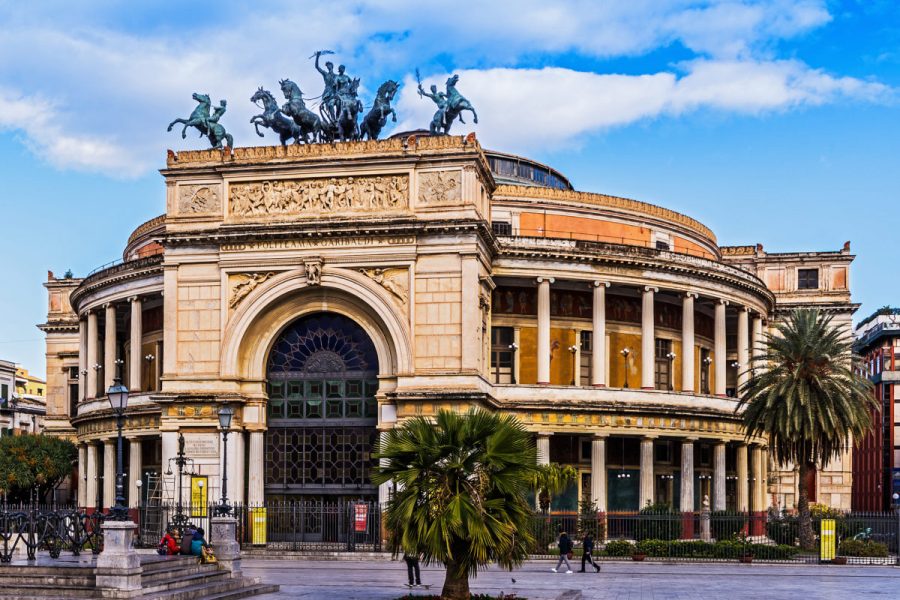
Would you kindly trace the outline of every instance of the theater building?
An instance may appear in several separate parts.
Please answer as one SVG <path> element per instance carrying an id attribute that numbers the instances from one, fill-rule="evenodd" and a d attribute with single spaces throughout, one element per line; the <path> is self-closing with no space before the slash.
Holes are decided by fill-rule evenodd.
<path id="1" fill-rule="evenodd" d="M 108 507 L 113 496 L 115 426 L 104 393 L 119 372 L 132 393 L 125 426 L 131 504 L 137 504 L 139 474 L 160 498 L 172 498 L 176 482 L 164 475 L 183 434 L 195 477 L 203 477 L 211 499 L 218 495 L 223 456 L 216 411 L 226 403 L 236 409 L 227 460 L 229 498 L 255 505 L 282 500 L 334 501 L 388 497 L 369 481 L 372 447 L 379 434 L 410 417 L 472 406 L 516 415 L 536 437 L 539 461 L 572 464 L 580 473 L 575 486 L 554 500 L 554 510 L 573 511 L 584 497 L 603 511 L 635 510 L 649 502 L 664 502 L 690 512 L 708 495 L 714 509 L 763 511 L 773 503 L 790 509 L 796 495 L 792 472 L 779 473 L 770 465 L 767 439 L 746 439 L 735 412 L 735 394 L 770 324 L 792 305 L 820 305 L 850 320 L 849 246 L 838 252 L 767 254 L 759 246 L 722 247 L 710 229 L 691 217 L 645 202 L 574 190 L 565 176 L 535 161 L 482 149 L 473 135 L 434 137 L 414 133 L 381 141 L 169 153 L 165 169 L 165 214 L 136 228 L 123 251 L 123 260 L 80 278 L 48 278 L 47 286 L 48 431 L 75 439 L 79 449 L 78 503 Z M 816 474 L 820 500 L 849 509 L 850 472 L 842 464 Z"/>

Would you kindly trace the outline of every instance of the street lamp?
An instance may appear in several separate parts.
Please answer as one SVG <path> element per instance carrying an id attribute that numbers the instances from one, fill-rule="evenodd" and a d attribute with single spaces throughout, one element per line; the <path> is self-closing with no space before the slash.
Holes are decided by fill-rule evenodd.
<path id="1" fill-rule="evenodd" d="M 110 509 L 112 520 L 123 521 L 128 520 L 128 510 L 125 504 L 123 479 L 125 475 L 123 469 L 122 431 L 124 423 L 124 417 L 129 395 L 129 390 L 121 384 L 121 380 L 117 377 L 107 392 L 108 401 L 113 412 L 116 417 L 117 435 L 116 479 L 115 486 L 115 505 Z"/>
<path id="2" fill-rule="evenodd" d="M 511 355 L 511 382 L 514 386 L 516 383 L 516 378 L 515 374 L 516 368 L 515 369 L 516 363 L 516 352 L 518 349 L 518 345 L 514 342 L 508 345 Z"/>
<path id="3" fill-rule="evenodd" d="M 666 356 L 669 361 L 668 391 L 674 391 L 674 360 L 677 356 L 675 352 L 669 351 Z"/>
<path id="4" fill-rule="evenodd" d="M 178 451 L 175 457 L 169 458 L 168 470 L 164 474 L 168 476 L 173 475 L 172 468 L 172 462 L 173 460 L 178 468 L 178 500 L 176 506 L 176 511 L 171 524 L 178 529 L 179 533 L 183 533 L 185 527 L 189 524 L 189 519 L 183 514 L 183 479 L 185 466 L 190 465 L 191 469 L 190 474 L 193 475 L 194 462 L 193 459 L 185 457 L 185 440 L 183 434 L 179 432 L 178 443 Z"/>
<path id="5" fill-rule="evenodd" d="M 219 423 L 222 430 L 223 442 L 223 457 L 222 480 L 222 494 L 221 501 L 216 510 L 217 514 L 223 516 L 231 514 L 231 508 L 228 504 L 227 497 L 227 437 L 230 431 L 231 424 L 234 413 L 234 409 L 227 404 L 219 409 L 218 414 Z"/>
<path id="6" fill-rule="evenodd" d="M 571 384 L 573 387 L 576 383 L 576 369 L 577 367 L 576 360 L 578 349 L 578 345 L 572 345 L 568 347 L 568 349 L 572 356 L 572 377 Z"/>
<path id="7" fill-rule="evenodd" d="M 620 352 L 624 358 L 624 388 L 629 388 L 628 381 L 628 357 L 632 351 L 626 347 Z"/>

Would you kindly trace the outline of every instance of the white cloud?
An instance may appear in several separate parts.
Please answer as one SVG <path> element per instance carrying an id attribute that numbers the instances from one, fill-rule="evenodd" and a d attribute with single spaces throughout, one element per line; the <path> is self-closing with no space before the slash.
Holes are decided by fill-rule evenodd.
<path id="1" fill-rule="evenodd" d="M 485 145 L 503 150 L 556 147 L 576 141 L 582 135 L 647 119 L 705 109 L 751 114 L 829 102 L 841 97 L 876 101 L 891 93 L 884 85 L 846 77 L 837 78 L 794 61 L 764 62 L 742 61 L 697 61 L 683 65 L 688 71 L 679 78 L 675 73 L 665 72 L 641 76 L 607 75 L 556 68 L 532 69 L 496 69 L 460 71 L 458 89 L 472 101 L 479 113 L 480 123 L 475 127 L 467 120 L 468 125 L 455 125 L 454 132 L 476 130 Z M 411 129 L 429 123 L 435 108 L 431 100 L 418 98 L 413 80 L 407 78 L 400 97 L 398 111 L 404 118 L 397 129 Z M 434 76 L 425 81 L 426 88 L 431 82 L 443 87 L 445 76 Z"/>
<path id="2" fill-rule="evenodd" d="M 126 176 L 140 175 L 161 162 L 164 148 L 194 148 L 206 146 L 191 129 L 185 141 L 164 129 L 174 117 L 186 117 L 195 108 L 189 94 L 196 90 L 230 102 L 222 121 L 240 146 L 274 142 L 257 137 L 248 120 L 259 111 L 248 98 L 261 83 L 278 95 L 277 80 L 287 76 L 298 82 L 309 97 L 319 95 L 322 80 L 306 57 L 316 48 L 333 48 L 353 76 L 362 76 L 366 100 L 379 81 L 389 77 L 407 80 L 399 101 L 400 127 L 426 127 L 435 108 L 416 96 L 409 73 L 419 64 L 427 74 L 462 66 L 460 88 L 480 111 L 479 133 L 492 146 L 513 151 L 539 145 L 563 145 L 589 133 L 646 119 L 708 109 L 752 114 L 847 99 L 873 100 L 887 93 L 881 85 L 829 74 L 795 60 L 784 61 L 770 55 L 772 43 L 803 34 L 829 21 L 824 0 L 640 0 L 614 2 L 522 0 L 485 3 L 448 14 L 447 3 L 409 0 L 331 3 L 303 7 L 287 1 L 250 14 L 225 2 L 209 19 L 180 22 L 176 9 L 166 19 L 168 25 L 139 32 L 116 27 L 112 8 L 53 10 L 52 18 L 33 5 L 0 8 L 0 100 L 0 128 L 16 131 L 36 154 L 59 166 Z M 559 68 L 527 68 L 550 62 L 559 52 L 599 58 L 634 55 L 677 43 L 693 51 L 693 61 L 642 75 L 610 75 Z M 9 90 L 29 90 L 27 97 Z"/>

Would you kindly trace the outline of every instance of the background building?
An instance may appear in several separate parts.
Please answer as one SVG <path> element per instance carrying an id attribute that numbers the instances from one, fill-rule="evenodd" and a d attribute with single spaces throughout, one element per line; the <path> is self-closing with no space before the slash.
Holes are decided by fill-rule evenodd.
<path id="1" fill-rule="evenodd" d="M 27 370 L 18 366 L 12 362 L 0 360 L 0 435 L 19 435 L 25 433 L 35 434 L 44 431 L 44 420 L 46 412 L 46 402 L 45 398 L 46 386 L 44 381 L 29 374 Z"/>
<path id="2" fill-rule="evenodd" d="M 650 502 L 665 502 L 690 512 L 709 494 L 715 510 L 763 511 L 774 502 L 789 508 L 794 498 L 792 472 L 778 474 L 769 463 L 766 439 L 746 440 L 735 412 L 737 389 L 772 322 L 791 306 L 822 305 L 850 322 L 849 251 L 768 255 L 759 247 L 720 247 L 712 230 L 689 216 L 636 200 L 576 191 L 560 172 L 525 158 L 483 150 L 475 138 L 410 135 L 373 142 L 169 153 L 166 169 L 166 214 L 136 228 L 120 262 L 78 279 L 49 278 L 48 345 L 49 431 L 74 437 L 79 446 L 79 503 L 108 507 L 113 495 L 115 422 L 103 395 L 118 373 L 133 392 L 125 427 L 130 502 L 136 505 L 138 473 L 153 497 L 172 498 L 176 482 L 165 474 L 181 435 L 211 498 L 218 494 L 223 457 L 215 412 L 226 403 L 238 409 L 228 449 L 229 498 L 254 504 L 282 500 L 333 501 L 387 498 L 368 479 L 377 434 L 412 416 L 474 406 L 514 414 L 536 435 L 539 461 L 572 464 L 580 473 L 575 485 L 555 500 L 554 510 L 576 510 L 580 499 L 589 499 L 602 511 L 636 510 Z M 820 500 L 848 509 L 850 476 L 840 464 L 817 484 Z"/>
<path id="3" fill-rule="evenodd" d="M 859 444 L 853 454 L 853 509 L 858 510 L 880 511 L 889 509 L 897 503 L 892 500 L 893 493 L 900 493 L 900 439 L 897 434 L 900 423 L 900 410 L 896 407 L 900 399 L 900 342 L 900 309 L 886 307 L 875 312 L 857 325 L 855 350 L 862 358 L 863 371 L 873 383 L 877 408 L 872 411 L 874 428 Z"/>

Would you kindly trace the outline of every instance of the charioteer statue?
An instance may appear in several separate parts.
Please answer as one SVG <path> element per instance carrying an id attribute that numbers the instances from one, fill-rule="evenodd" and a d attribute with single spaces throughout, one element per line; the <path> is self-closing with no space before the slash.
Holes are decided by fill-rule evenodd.
<path id="1" fill-rule="evenodd" d="M 186 128 L 193 127 L 199 131 L 201 136 L 206 135 L 213 149 L 222 149 L 225 141 L 228 148 L 233 148 L 233 138 L 218 121 L 226 111 L 227 104 L 226 100 L 221 100 L 219 105 L 210 115 L 211 101 L 207 94 L 195 93 L 191 95 L 198 105 L 187 119 L 178 118 L 169 124 L 167 131 L 171 132 L 176 123 L 183 124 L 182 139 L 186 138 Z"/>
<path id="2" fill-rule="evenodd" d="M 430 132 L 434 135 L 448 134 L 454 120 L 459 118 L 460 123 L 465 123 L 461 113 L 467 110 L 472 112 L 474 124 L 478 123 L 477 113 L 469 101 L 457 91 L 456 86 L 459 80 L 459 76 L 455 74 L 446 80 L 446 92 L 439 92 L 436 85 L 430 86 L 431 93 L 426 92 L 422 85 L 418 69 L 416 75 L 418 82 L 418 92 L 421 97 L 429 97 L 438 107 L 430 125 Z"/>

